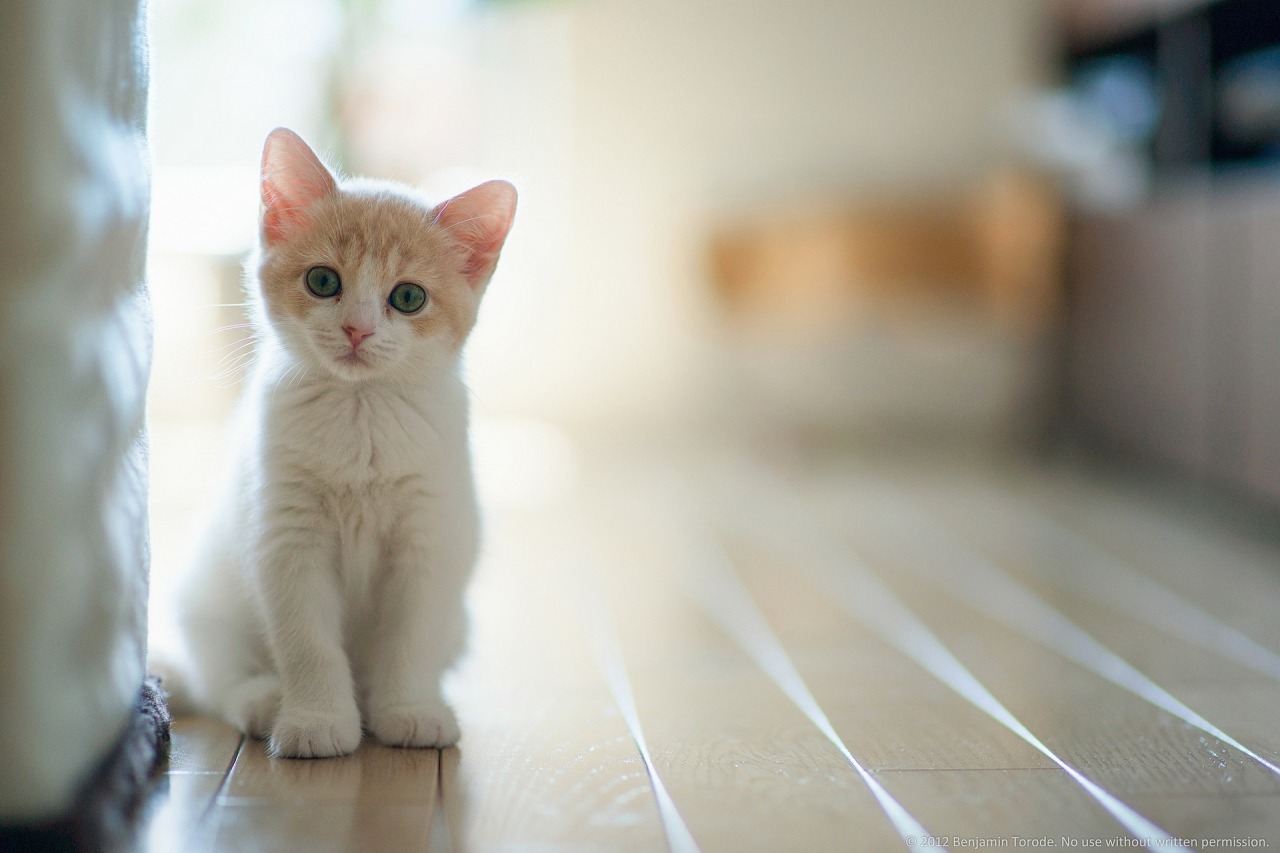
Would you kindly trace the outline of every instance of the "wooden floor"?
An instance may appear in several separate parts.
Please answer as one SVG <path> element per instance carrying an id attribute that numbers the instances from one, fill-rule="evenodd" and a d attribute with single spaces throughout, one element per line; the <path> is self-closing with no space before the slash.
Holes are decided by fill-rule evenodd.
<path id="1" fill-rule="evenodd" d="M 204 718 L 177 721 L 170 770 L 149 817 L 148 848 L 157 851 L 661 850 L 772 851 L 1120 847 L 1163 849 L 1225 838 L 1251 849 L 1280 846 L 1280 558 L 1274 540 L 1139 487 L 1087 476 L 1070 467 L 847 454 L 766 456 L 722 451 L 669 457 L 632 455 L 582 468 L 576 487 L 553 500 L 509 502 L 488 511 L 487 552 L 475 582 L 473 650 L 450 687 L 465 732 L 460 747 L 439 752 L 390 749 L 367 743 L 351 758 L 306 761 L 274 760 L 226 726 Z"/>

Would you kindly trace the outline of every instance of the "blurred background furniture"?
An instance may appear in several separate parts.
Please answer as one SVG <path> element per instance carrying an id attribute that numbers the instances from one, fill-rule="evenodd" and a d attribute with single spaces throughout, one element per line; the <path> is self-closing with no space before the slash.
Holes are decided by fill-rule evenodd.
<path id="1" fill-rule="evenodd" d="M 1065 404 L 1074 424 L 1093 440 L 1280 508 L 1280 161 L 1280 16 L 1267 0 L 1221 0 L 1214 2 L 1124 2 L 1070 4 L 1067 87 L 1107 117 L 1117 136 L 1127 136 L 1132 165 L 1141 178 L 1132 197 L 1111 203 L 1077 205 L 1068 252 L 1069 306 Z"/>
<path id="2" fill-rule="evenodd" d="M 890 434 L 953 440 L 959 436 L 1004 442 L 1042 426 L 1049 342 L 1055 332 L 1061 311 L 1063 208 L 1053 180 L 1010 166 L 996 170 L 970 190 L 795 205 L 722 225 L 710 242 L 711 276 L 745 386 L 735 406 L 752 401 L 792 427 L 823 430 L 857 440 Z"/>

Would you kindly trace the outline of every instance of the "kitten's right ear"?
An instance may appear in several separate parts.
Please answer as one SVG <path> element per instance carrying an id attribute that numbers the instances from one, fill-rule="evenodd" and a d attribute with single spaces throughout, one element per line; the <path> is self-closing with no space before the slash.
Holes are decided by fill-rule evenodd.
<path id="1" fill-rule="evenodd" d="M 277 128 L 268 135 L 264 148 L 261 167 L 261 198 L 262 202 L 261 227 L 263 241 L 267 245 L 275 244 L 285 238 L 294 228 L 307 223 L 307 209 L 318 200 L 336 191 L 336 180 L 312 149 L 294 132 L 285 128 Z"/>

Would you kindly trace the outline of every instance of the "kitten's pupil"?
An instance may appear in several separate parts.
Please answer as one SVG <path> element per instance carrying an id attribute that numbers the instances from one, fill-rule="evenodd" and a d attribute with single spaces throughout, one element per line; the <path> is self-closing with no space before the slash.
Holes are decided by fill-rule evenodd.
<path id="1" fill-rule="evenodd" d="M 402 282 L 392 289 L 389 299 L 389 304 L 398 311 L 405 314 L 411 314 L 421 309 L 427 300 L 427 294 L 421 286 L 408 282 Z"/>
<path id="2" fill-rule="evenodd" d="M 308 290 L 317 297 L 326 298 L 335 296 L 341 290 L 341 280 L 337 272 L 330 268 L 322 266 L 312 267 L 307 273 L 305 279 Z"/>

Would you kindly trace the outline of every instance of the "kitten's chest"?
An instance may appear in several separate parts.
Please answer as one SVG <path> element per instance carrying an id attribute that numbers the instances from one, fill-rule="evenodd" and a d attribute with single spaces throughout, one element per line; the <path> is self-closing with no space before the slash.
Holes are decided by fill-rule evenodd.
<path id="1" fill-rule="evenodd" d="M 266 423 L 265 447 L 267 456 L 330 485 L 343 487 L 395 482 L 414 475 L 429 474 L 454 467 L 459 456 L 466 457 L 465 426 L 453 423 L 452 413 L 431 407 L 428 401 L 381 389 L 340 387 L 297 396 L 276 407 Z"/>

